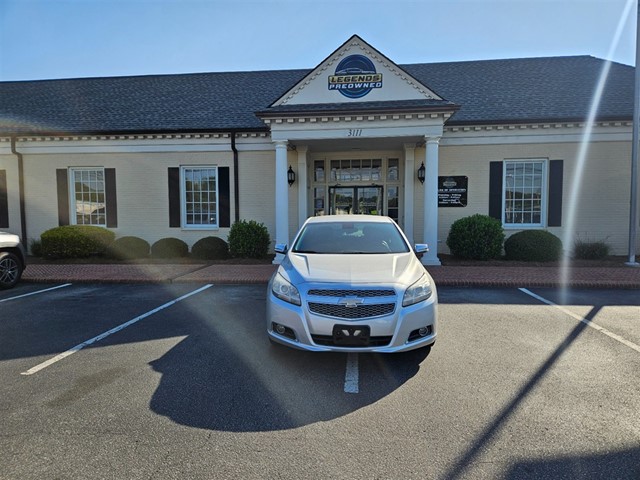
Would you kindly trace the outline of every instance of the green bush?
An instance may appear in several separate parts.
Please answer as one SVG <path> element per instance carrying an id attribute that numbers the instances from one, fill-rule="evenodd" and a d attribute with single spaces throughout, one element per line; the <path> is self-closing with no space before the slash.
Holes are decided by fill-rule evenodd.
<path id="1" fill-rule="evenodd" d="M 29 247 L 29 251 L 33 256 L 38 257 L 42 257 L 42 243 L 40 239 L 32 239 L 30 242 Z"/>
<path id="2" fill-rule="evenodd" d="M 604 241 L 594 241 L 592 242 L 580 240 L 575 241 L 573 254 L 574 258 L 591 260 L 602 259 L 608 256 L 610 252 L 610 246 Z"/>
<path id="3" fill-rule="evenodd" d="M 154 258 L 177 258 L 186 257 L 189 251 L 188 246 L 185 242 L 177 238 L 170 237 L 168 238 L 164 238 L 157 241 L 151 246 L 151 256 Z"/>
<path id="4" fill-rule="evenodd" d="M 217 260 L 229 258 L 229 247 L 226 241 L 218 237 L 210 236 L 199 239 L 192 247 L 191 253 L 193 257 L 206 260 Z"/>
<path id="5" fill-rule="evenodd" d="M 249 221 L 242 220 L 233 224 L 230 230 L 228 238 L 229 246 L 229 250 L 232 257 L 249 258 L 262 258 L 267 255 L 270 242 L 270 237 L 266 226 L 253 220 Z"/>
<path id="6" fill-rule="evenodd" d="M 85 225 L 70 225 L 66 226 L 56 227 L 46 231 L 41 236 L 41 248 L 42 256 L 49 258 L 81 258 L 88 257 L 92 255 L 103 255 L 107 249 L 108 245 L 112 243 L 115 237 L 115 233 L 102 227 Z"/>
<path id="7" fill-rule="evenodd" d="M 127 236 L 116 239 L 108 248 L 107 255 L 113 258 L 126 260 L 127 259 L 136 259 L 149 257 L 150 251 L 150 244 L 144 239 L 134 236 Z"/>
<path id="8" fill-rule="evenodd" d="M 454 256 L 467 259 L 486 260 L 497 258 L 501 255 L 504 238 L 504 232 L 500 221 L 491 217 L 484 215 L 477 214 L 460 219 L 453 223 L 447 238 L 446 243 Z"/>
<path id="9" fill-rule="evenodd" d="M 507 260 L 535 261 L 556 261 L 561 258 L 563 248 L 561 240 L 556 236 L 549 232 L 544 230 L 524 230 L 513 235 L 506 240 L 504 246 Z"/>

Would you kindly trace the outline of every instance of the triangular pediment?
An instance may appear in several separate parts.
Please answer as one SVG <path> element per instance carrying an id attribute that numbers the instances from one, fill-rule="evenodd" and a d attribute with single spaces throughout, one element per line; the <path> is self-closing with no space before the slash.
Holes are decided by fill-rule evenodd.
<path id="1" fill-rule="evenodd" d="M 358 36 L 354 35 L 322 62 L 305 77 L 271 105 L 271 107 L 281 107 L 299 105 L 343 104 L 365 102 L 395 102 L 428 100 L 437 101 L 443 99 L 425 85 L 409 74 Z"/>

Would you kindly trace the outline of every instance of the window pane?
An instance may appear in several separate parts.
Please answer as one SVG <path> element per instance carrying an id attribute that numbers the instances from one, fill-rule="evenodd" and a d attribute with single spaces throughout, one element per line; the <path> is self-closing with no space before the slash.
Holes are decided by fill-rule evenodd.
<path id="1" fill-rule="evenodd" d="M 505 162 L 505 175 L 503 189 L 503 194 L 505 209 L 504 216 L 506 224 L 527 224 L 540 225 L 542 217 L 542 198 L 543 170 L 544 162 L 517 162 Z"/>
<path id="2" fill-rule="evenodd" d="M 376 181 L 381 179 L 381 171 L 382 167 L 381 163 L 382 163 L 380 159 L 375 159 L 373 160 L 372 161 L 372 173 L 371 180 Z"/>
<path id="3" fill-rule="evenodd" d="M 104 177 L 104 172 L 102 168 L 91 169 L 83 168 L 81 169 L 71 169 L 70 173 L 72 189 L 71 196 L 74 200 L 75 215 L 73 217 L 77 225 L 93 225 L 106 226 L 106 207 Z"/>
<path id="4" fill-rule="evenodd" d="M 182 168 L 183 178 L 184 199 L 183 210 L 185 213 L 185 224 L 191 226 L 208 226 L 217 224 L 217 203 L 216 180 L 217 168 Z"/>
<path id="5" fill-rule="evenodd" d="M 340 172 L 340 161 L 338 160 L 332 160 L 331 163 L 331 181 L 337 181 L 340 177 L 339 178 Z"/>
<path id="6" fill-rule="evenodd" d="M 397 181 L 399 177 L 398 168 L 399 163 L 398 159 L 389 159 L 388 162 L 388 172 L 387 176 L 389 181 Z"/>
<path id="7" fill-rule="evenodd" d="M 315 161 L 314 164 L 314 181 L 319 182 L 324 182 L 325 180 L 324 165 L 324 161 Z"/>
<path id="8" fill-rule="evenodd" d="M 371 163 L 372 163 L 370 159 L 364 159 L 361 163 L 361 177 L 363 181 L 370 181 L 371 179 Z"/>

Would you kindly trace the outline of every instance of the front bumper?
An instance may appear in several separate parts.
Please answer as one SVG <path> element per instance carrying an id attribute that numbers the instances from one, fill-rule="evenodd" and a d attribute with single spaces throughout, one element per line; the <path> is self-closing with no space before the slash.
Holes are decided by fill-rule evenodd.
<path id="1" fill-rule="evenodd" d="M 392 313 L 372 317 L 352 319 L 334 317 L 315 313 L 310 306 L 314 301 L 302 293 L 302 306 L 297 306 L 284 301 L 274 296 L 269 285 L 267 296 L 267 333 L 272 341 L 297 349 L 320 352 L 367 352 L 388 353 L 403 352 L 432 345 L 436 341 L 437 313 L 437 293 L 435 287 L 431 296 L 426 300 L 407 307 L 402 306 L 402 293 L 396 288 L 395 307 Z M 333 329 L 335 325 L 364 326 L 369 327 L 371 340 L 366 346 L 337 346 L 332 340 Z M 274 324 L 284 327 L 286 331 L 283 335 L 274 330 Z M 428 333 L 422 337 L 416 333 L 424 327 Z M 305 293 L 312 289 L 307 288 Z"/>

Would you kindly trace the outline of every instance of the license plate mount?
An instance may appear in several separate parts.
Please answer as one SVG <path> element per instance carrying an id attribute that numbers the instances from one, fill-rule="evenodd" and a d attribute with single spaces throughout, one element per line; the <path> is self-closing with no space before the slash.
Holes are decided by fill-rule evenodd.
<path id="1" fill-rule="evenodd" d="M 333 330 L 333 336 L 334 344 L 338 346 L 346 346 L 361 347 L 368 346 L 370 341 L 370 326 L 354 325 L 334 325 Z"/>

